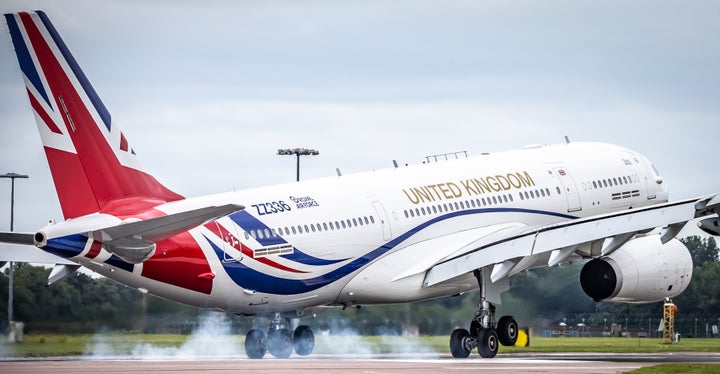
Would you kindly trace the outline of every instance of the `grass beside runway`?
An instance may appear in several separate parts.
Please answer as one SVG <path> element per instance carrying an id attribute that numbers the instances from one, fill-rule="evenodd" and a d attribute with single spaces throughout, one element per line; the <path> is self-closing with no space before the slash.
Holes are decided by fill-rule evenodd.
<path id="1" fill-rule="evenodd" d="M 720 365 L 706 364 L 666 364 L 654 366 L 650 366 L 637 369 L 628 373 L 639 374 L 676 374 L 680 373 L 685 374 L 716 374 L 720 369 Z"/>
<path id="2" fill-rule="evenodd" d="M 211 356 L 244 355 L 244 336 L 213 335 L 199 336 L 164 334 L 98 334 L 96 335 L 26 335 L 23 343 L 10 344 L 4 339 L 0 339 L 0 357 L 40 357 L 89 355 L 108 356 Z M 500 347 L 500 353 L 525 353 L 534 352 L 551 353 L 574 352 L 615 353 L 705 352 L 720 352 L 720 339 L 682 339 L 679 344 L 663 345 L 661 339 L 643 338 L 554 338 L 532 337 L 530 347 Z M 427 336 L 415 337 L 336 335 L 330 336 L 316 335 L 316 343 L 315 354 L 325 354 L 366 355 L 392 353 L 406 353 L 445 354 L 449 352 L 449 336 Z"/>

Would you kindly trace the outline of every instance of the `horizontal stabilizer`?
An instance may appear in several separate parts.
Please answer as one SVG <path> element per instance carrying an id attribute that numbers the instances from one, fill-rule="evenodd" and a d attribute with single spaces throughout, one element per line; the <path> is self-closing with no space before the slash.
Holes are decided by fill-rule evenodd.
<path id="1" fill-rule="evenodd" d="M 133 264 L 139 264 L 149 259 L 154 255 L 156 247 L 156 243 L 140 239 L 129 237 L 126 237 L 114 240 L 104 242 L 105 249 L 121 258 L 127 262 Z"/>
<path id="2" fill-rule="evenodd" d="M 0 261 L 5 262 L 43 263 L 44 264 L 62 264 L 73 265 L 75 263 L 63 258 L 44 251 L 31 244 L 18 244 L 4 243 L 0 242 Z"/>
<path id="3" fill-rule="evenodd" d="M 21 244 L 32 245 L 34 244 L 33 239 L 34 234 L 30 233 L 5 232 L 0 232 L 0 242 L 6 243 Z"/>
<path id="4" fill-rule="evenodd" d="M 178 234 L 208 222 L 228 215 L 244 209 L 243 206 L 235 204 L 226 204 L 228 205 L 206 207 L 202 208 L 150 219 L 122 224 L 94 231 L 89 234 L 93 239 L 103 243 L 112 242 L 116 242 L 120 239 L 127 238 L 141 239 L 147 242 L 156 242 Z"/>
<path id="5" fill-rule="evenodd" d="M 76 265 L 56 264 L 53 268 L 48 278 L 47 287 L 65 278 L 70 275 L 76 271 L 82 266 Z"/>

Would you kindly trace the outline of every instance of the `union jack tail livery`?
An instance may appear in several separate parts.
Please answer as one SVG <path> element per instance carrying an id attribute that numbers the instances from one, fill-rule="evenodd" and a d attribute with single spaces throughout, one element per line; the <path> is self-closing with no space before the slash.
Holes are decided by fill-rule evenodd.
<path id="1" fill-rule="evenodd" d="M 33 233 L 0 233 L 0 261 L 50 262 L 56 264 L 47 281 L 50 285 L 83 266 L 140 291 L 190 305 L 243 315 L 269 317 L 268 332 L 252 328 L 245 338 L 245 353 L 252 358 L 262 358 L 267 352 L 278 358 L 312 354 L 315 337 L 310 326 L 291 323 L 319 307 L 347 307 L 420 301 L 480 290 L 478 308 L 466 328 L 456 328 L 450 335 L 450 351 L 455 358 L 465 358 L 476 348 L 481 357 L 494 358 L 500 345 L 515 345 L 520 330 L 514 316 L 495 316 L 495 306 L 510 287 L 509 278 L 525 270 L 587 259 L 578 281 L 587 295 L 595 300 L 634 303 L 658 301 L 681 294 L 691 280 L 693 263 L 688 249 L 675 237 L 688 222 L 699 219 L 698 226 L 713 236 L 720 234 L 720 193 L 669 203 L 667 185 L 648 159 L 631 150 L 608 144 L 579 142 L 533 147 L 454 160 L 187 198 L 170 191 L 140 169 L 133 150 L 44 13 L 39 11 L 5 15 L 64 214 L 68 220 L 51 223 Z"/>
<path id="2" fill-rule="evenodd" d="M 44 12 L 35 11 L 5 15 L 20 66 L 64 215 L 66 219 L 101 211 L 111 203 L 120 204 L 126 199 L 132 199 L 135 204 L 140 199 L 154 205 L 164 202 L 179 200 L 183 198 L 162 185 L 152 176 L 142 171 L 133 150 L 124 134 L 112 123 L 110 114 Z"/>

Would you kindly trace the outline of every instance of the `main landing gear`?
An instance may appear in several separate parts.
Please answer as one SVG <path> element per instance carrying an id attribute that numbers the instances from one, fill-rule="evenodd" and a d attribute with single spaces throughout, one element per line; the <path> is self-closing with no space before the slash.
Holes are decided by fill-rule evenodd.
<path id="1" fill-rule="evenodd" d="M 518 325 L 515 319 L 511 316 L 503 316 L 495 324 L 495 306 L 486 300 L 486 286 L 480 271 L 476 270 L 474 273 L 480 285 L 481 297 L 479 308 L 470 324 L 470 330 L 462 329 L 457 329 L 452 332 L 450 339 L 450 349 L 454 358 L 464 358 L 468 357 L 471 351 L 476 347 L 480 356 L 484 358 L 492 358 L 496 356 L 500 344 L 507 346 L 511 346 L 516 343 L 518 336 Z"/>
<path id="2" fill-rule="evenodd" d="M 247 356 L 252 359 L 262 359 L 267 351 L 273 356 L 277 358 L 284 359 L 288 358 L 294 350 L 298 355 L 305 356 L 311 354 L 314 348 L 314 335 L 310 327 L 305 325 L 300 325 L 291 333 L 289 319 L 282 317 L 278 312 L 271 322 L 267 335 L 258 329 L 252 329 L 247 333 L 245 343 L 245 348 Z"/>

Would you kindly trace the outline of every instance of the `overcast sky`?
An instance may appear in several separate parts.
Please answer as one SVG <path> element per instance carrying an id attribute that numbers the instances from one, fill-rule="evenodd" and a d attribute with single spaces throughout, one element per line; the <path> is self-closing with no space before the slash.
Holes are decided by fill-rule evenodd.
<path id="1" fill-rule="evenodd" d="M 672 200 L 720 191 L 720 177 L 717 172 L 720 109 L 720 1 L 286 1 L 4 1 L 0 6 L 1 12 L 44 9 L 139 156 L 144 168 L 176 192 L 191 196 L 292 181 L 295 177 L 295 158 L 275 155 L 278 148 L 308 147 L 320 150 L 320 156 L 302 159 L 302 179 L 335 175 L 336 167 L 347 173 L 392 166 L 392 160 L 414 163 L 431 154 L 467 150 L 471 155 L 563 141 L 565 134 L 573 141 L 601 141 L 628 147 L 651 158 L 669 185 Z M 17 180 L 15 230 L 34 231 L 50 220 L 62 218 L 4 18 L 0 38 L 0 173 L 15 172 L 31 175 L 29 180 Z M 10 180 L 0 180 L 0 230 L 9 229 Z"/>

